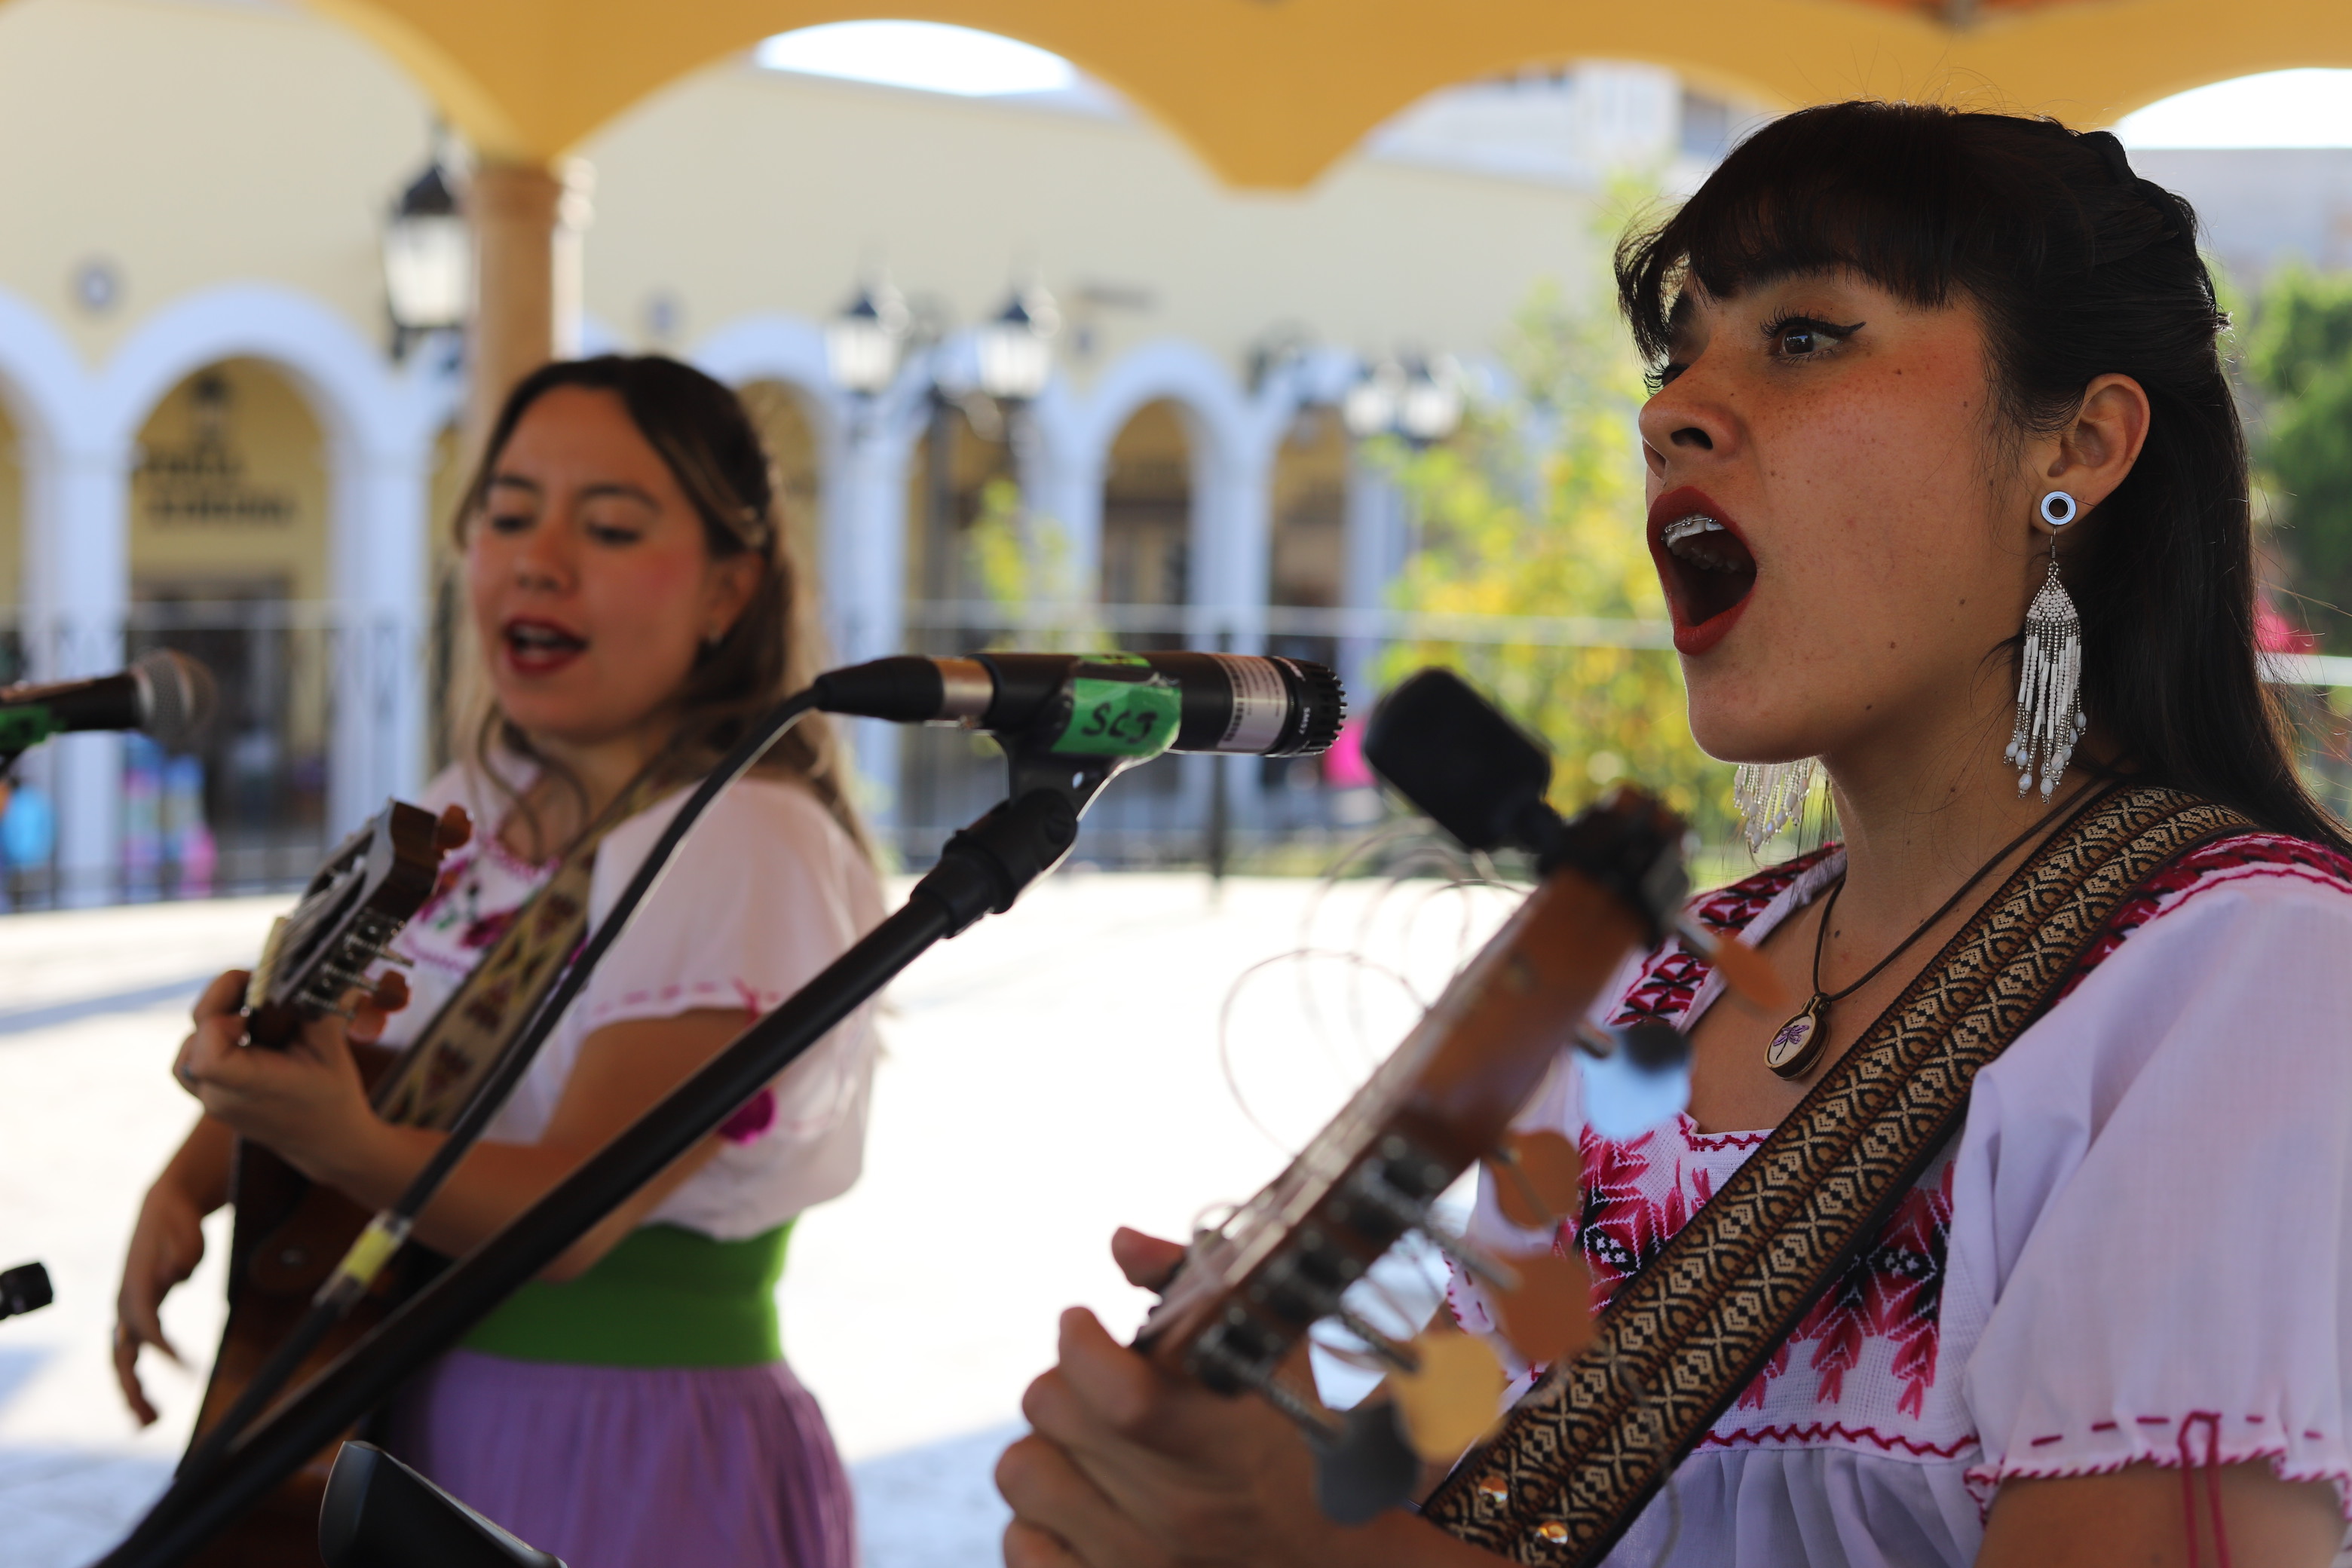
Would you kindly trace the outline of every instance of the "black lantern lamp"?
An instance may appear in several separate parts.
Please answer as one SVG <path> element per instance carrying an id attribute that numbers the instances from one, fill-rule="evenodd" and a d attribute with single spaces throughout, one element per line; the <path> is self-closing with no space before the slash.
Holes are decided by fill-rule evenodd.
<path id="1" fill-rule="evenodd" d="M 437 157 L 404 192 L 394 206 L 383 235 L 383 269 L 394 359 L 402 358 L 416 338 L 462 326 L 471 306 L 473 260 L 468 230 L 446 171 Z"/>
<path id="2" fill-rule="evenodd" d="M 859 396 L 871 397 L 888 388 L 896 373 L 901 347 L 908 328 L 908 310 L 899 292 L 884 281 L 864 286 L 849 304 L 826 326 L 825 349 L 828 371 L 836 384 Z"/>
<path id="3" fill-rule="evenodd" d="M 1370 368 L 1345 395 L 1340 412 L 1349 435 L 1360 441 L 1393 435 L 1420 447 L 1444 440 L 1459 428 L 1465 412 L 1464 374 L 1459 363 L 1449 354 L 1430 361 L 1387 358 Z"/>
<path id="4" fill-rule="evenodd" d="M 1060 312 L 1051 294 L 1039 286 L 1016 290 L 1000 315 L 981 329 L 976 339 L 980 391 L 1001 402 L 1027 403 L 1043 394 L 1054 370 L 1051 342 L 1060 325 Z"/>

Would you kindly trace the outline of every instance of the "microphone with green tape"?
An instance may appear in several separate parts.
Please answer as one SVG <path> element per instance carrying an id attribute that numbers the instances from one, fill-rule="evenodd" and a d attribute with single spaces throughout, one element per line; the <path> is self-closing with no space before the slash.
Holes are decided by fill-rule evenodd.
<path id="1" fill-rule="evenodd" d="M 1288 756 L 1316 755 L 1331 746 L 1346 716 L 1345 696 L 1336 673 L 1321 664 L 1277 657 L 1170 650 L 1153 653 L 982 653 L 961 657 L 898 656 L 825 672 L 811 689 L 821 711 L 910 723 L 950 724 L 987 731 L 1034 755 L 1149 757 L 1169 751 Z"/>

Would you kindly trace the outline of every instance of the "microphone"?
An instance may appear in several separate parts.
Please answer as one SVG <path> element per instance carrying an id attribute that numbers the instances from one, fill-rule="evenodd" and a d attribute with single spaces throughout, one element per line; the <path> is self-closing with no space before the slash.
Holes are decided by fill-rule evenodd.
<path id="1" fill-rule="evenodd" d="M 1148 757 L 1168 751 L 1291 756 L 1320 754 L 1334 742 L 1345 715 L 1345 696 L 1335 672 L 1323 665 L 1285 658 L 1180 651 L 1145 654 L 983 653 L 966 657 L 896 656 L 825 672 L 811 687 L 818 709 L 826 712 L 912 723 L 952 723 L 991 731 L 1057 754 Z"/>
<path id="2" fill-rule="evenodd" d="M 70 731 L 137 730 L 147 733 L 167 751 L 190 750 L 209 724 L 216 703 L 215 681 L 205 665 L 176 650 L 154 649 L 142 656 L 123 672 L 97 678 L 0 688 L 0 756 L 11 756 L 55 734 Z"/>

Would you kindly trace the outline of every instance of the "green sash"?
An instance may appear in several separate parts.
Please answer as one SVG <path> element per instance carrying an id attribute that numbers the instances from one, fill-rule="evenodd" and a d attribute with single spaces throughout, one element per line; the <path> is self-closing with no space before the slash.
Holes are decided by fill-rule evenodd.
<path id="1" fill-rule="evenodd" d="M 640 1226 L 579 1278 L 561 1284 L 537 1280 L 526 1283 L 461 1342 L 468 1349 L 517 1360 L 633 1368 L 700 1368 L 759 1365 L 782 1359 L 776 1299 L 792 1226 L 791 1222 L 756 1237 L 729 1243 L 665 1223 Z"/>

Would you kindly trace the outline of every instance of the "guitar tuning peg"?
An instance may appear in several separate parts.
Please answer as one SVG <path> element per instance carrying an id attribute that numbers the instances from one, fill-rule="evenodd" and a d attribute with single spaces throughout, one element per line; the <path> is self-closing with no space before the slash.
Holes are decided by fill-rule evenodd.
<path id="1" fill-rule="evenodd" d="M 1421 1458 L 1434 1463 L 1452 1463 L 1500 1418 L 1500 1396 L 1508 1380 L 1493 1350 L 1482 1339 L 1450 1329 L 1422 1333 L 1412 1344 L 1421 1364 L 1417 1373 L 1394 1372 L 1388 1380 L 1405 1439 Z"/>
<path id="2" fill-rule="evenodd" d="M 1687 1037 L 1662 1020 L 1643 1019 L 1622 1028 L 1601 1031 L 1587 1028 L 1577 1037 L 1586 1052 L 1581 1063 L 1584 1121 L 1603 1139 L 1623 1142 L 1669 1119 L 1687 1107 L 1690 1089 L 1690 1047 Z M 1608 1051 L 1597 1051 L 1585 1038 L 1586 1034 L 1599 1035 L 1612 1045 Z"/>
<path id="3" fill-rule="evenodd" d="M 1336 1434 L 1314 1441 L 1317 1502 L 1326 1516 L 1341 1526 L 1364 1525 L 1390 1508 L 1400 1506 L 1412 1500 L 1420 1480 L 1421 1459 L 1404 1436 L 1396 1404 L 1384 1399 L 1360 1404 L 1342 1415 Z"/>
<path id="4" fill-rule="evenodd" d="M 1581 1351 L 1595 1337 L 1591 1316 L 1590 1274 L 1581 1259 L 1549 1252 L 1513 1258 L 1521 1279 L 1518 1289 L 1486 1292 L 1503 1334 L 1521 1358 L 1532 1365 L 1550 1365 Z"/>
<path id="5" fill-rule="evenodd" d="M 1331 1315 L 1353 1336 L 1363 1342 L 1372 1354 L 1393 1369 L 1409 1373 L 1419 1371 L 1420 1361 L 1412 1347 L 1391 1338 L 1353 1310 L 1342 1306 Z"/>
<path id="6" fill-rule="evenodd" d="M 1731 991 L 1766 1015 L 1776 1017 L 1788 1015 L 1794 1008 L 1796 1001 L 1769 959 L 1734 935 L 1711 931 L 1686 911 L 1675 921 L 1673 930 L 1695 953 L 1720 973 Z"/>
<path id="7" fill-rule="evenodd" d="M 1509 1132 L 1486 1162 L 1499 1205 L 1509 1223 L 1523 1229 L 1550 1229 L 1577 1209 L 1580 1201 L 1580 1158 L 1576 1149 L 1560 1134 L 1549 1131 Z"/>
<path id="8" fill-rule="evenodd" d="M 445 854 L 467 843 L 473 835 L 473 825 L 469 816 L 462 806 L 452 805 L 445 808 L 436 825 L 436 847 Z"/>

